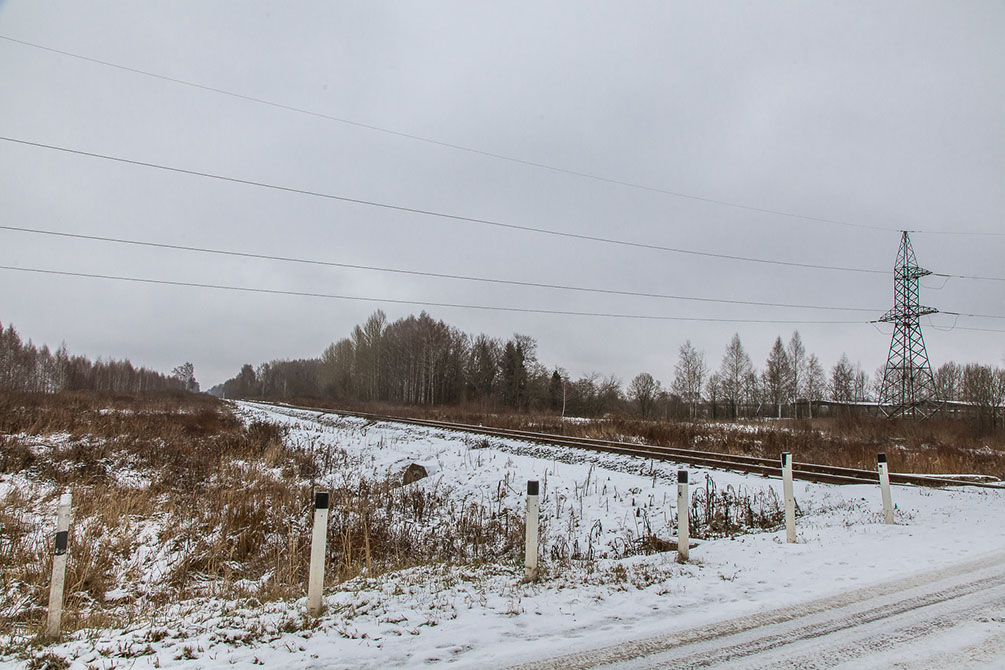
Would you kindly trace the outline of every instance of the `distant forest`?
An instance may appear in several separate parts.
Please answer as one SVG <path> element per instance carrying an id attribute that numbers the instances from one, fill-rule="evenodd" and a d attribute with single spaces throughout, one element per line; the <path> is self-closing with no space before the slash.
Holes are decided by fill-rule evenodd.
<path id="1" fill-rule="evenodd" d="M 25 342 L 11 324 L 5 328 L 0 322 L 0 390 L 8 391 L 52 393 L 66 391 L 138 392 L 168 390 L 199 391 L 192 365 L 187 363 L 175 369 L 171 377 L 145 368 L 136 368 L 127 360 L 92 361 L 85 357 L 71 355 L 63 344 L 54 353 L 47 346 L 37 347 L 30 340 Z"/>
<path id="2" fill-rule="evenodd" d="M 642 371 L 625 386 L 617 377 L 594 372 L 572 380 L 564 369 L 547 366 L 538 360 L 536 340 L 520 333 L 505 341 L 484 335 L 471 336 L 423 312 L 389 323 L 383 311 L 377 311 L 344 338 L 329 345 L 318 359 L 276 360 L 256 367 L 246 363 L 237 375 L 209 392 L 226 398 L 283 400 L 320 398 L 349 403 L 383 403 L 408 406 L 467 405 L 481 410 L 548 411 L 570 416 L 595 417 L 614 412 L 632 413 L 643 418 L 770 416 L 810 417 L 820 403 L 856 403 L 876 400 L 884 372 L 881 367 L 871 377 L 845 355 L 827 371 L 815 355 L 807 351 L 797 331 L 786 342 L 779 335 L 760 369 L 756 368 L 736 333 L 715 369 L 709 367 L 704 353 L 685 341 L 666 385 L 650 372 Z M 961 365 L 950 361 L 935 371 L 936 386 L 942 400 L 970 403 L 994 424 L 1001 419 L 1005 393 L 1005 370 L 982 364 Z"/>

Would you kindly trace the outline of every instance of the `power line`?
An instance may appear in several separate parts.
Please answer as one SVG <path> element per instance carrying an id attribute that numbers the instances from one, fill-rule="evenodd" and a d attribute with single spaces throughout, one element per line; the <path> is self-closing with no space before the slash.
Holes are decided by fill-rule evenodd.
<path id="1" fill-rule="evenodd" d="M 909 230 L 910 234 L 947 236 L 967 236 L 990 237 L 1000 237 L 1005 236 L 1005 232 L 977 231 L 962 231 L 940 230 Z"/>
<path id="2" fill-rule="evenodd" d="M 550 171 L 640 190 L 664 194 L 669 196 L 759 213 L 804 220 L 812 222 L 887 232 L 901 232 L 895 228 L 799 214 L 782 210 L 752 206 L 727 200 L 702 196 L 610 177 L 579 171 L 436 139 L 303 108 L 161 74 L 7 36 L 0 34 L 0 39 L 24 46 L 188 87 L 367 130 L 481 156 Z M 1005 236 L 1002 232 L 927 230 L 909 230 L 913 234 L 964 236 Z"/>
<path id="3" fill-rule="evenodd" d="M 278 191 L 427 216 L 500 228 L 620 246 L 726 260 L 811 269 L 889 275 L 890 271 L 884 270 L 803 263 L 699 251 L 556 230 L 508 223 L 362 199 L 251 180 L 86 151 L 3 136 L 0 140 L 27 146 L 136 166 L 189 175 Z"/>
<path id="4" fill-rule="evenodd" d="M 943 326 L 937 326 L 929 315 L 926 317 L 929 325 L 932 329 L 942 332 L 951 332 L 955 330 L 978 332 L 983 332 L 1000 333 L 1005 332 L 1005 329 L 999 329 L 975 327 L 964 327 L 958 325 L 959 317 L 968 315 L 958 315 L 952 312 L 939 312 L 946 314 L 956 315 L 953 324 L 947 327 Z M 990 317 L 993 318 L 1002 318 L 1000 317 Z"/>
<path id="5" fill-rule="evenodd" d="M 301 264 L 391 273 L 407 275 L 496 284 L 601 294 L 711 303 L 833 311 L 867 312 L 878 313 L 881 309 L 834 306 L 827 306 L 677 295 L 632 291 L 481 277 L 348 263 L 201 247 L 138 240 L 5 225 L 0 225 L 0 230 L 4 230 L 59 237 L 154 248 Z"/>
<path id="6" fill-rule="evenodd" d="M 0 225 L 0 230 L 143 247 L 262 260 L 370 271 L 454 280 L 611 295 L 709 303 L 831 311 L 864 312 L 879 312 L 881 309 L 745 300 L 702 297 L 622 290 L 482 277 L 358 264 L 285 256 L 165 243 L 15 226 Z M 995 315 L 939 310 L 944 314 L 962 317 L 992 319 L 1005 319 L 1005 315 Z"/>
<path id="7" fill-rule="evenodd" d="M 987 281 L 1005 281 L 1005 277 L 980 276 L 972 275 L 963 275 L 932 272 L 930 276 L 947 278 L 952 279 L 961 279 Z"/>
<path id="8" fill-rule="evenodd" d="M 531 167 L 640 190 L 659 193 L 675 197 L 759 213 L 804 220 L 812 222 L 888 232 L 900 232 L 893 228 L 798 214 L 781 210 L 752 206 L 726 200 L 696 195 L 560 167 L 405 132 L 281 103 L 275 101 L 248 95 L 115 63 L 6 36 L 0 34 L 0 39 L 21 45 L 132 73 L 234 98 L 331 121 L 371 131 Z"/>
<path id="9" fill-rule="evenodd" d="M 690 317 L 542 309 L 441 302 L 380 298 L 250 287 L 233 286 L 204 283 L 144 278 L 0 265 L 0 270 L 70 277 L 87 278 L 166 286 L 200 288 L 260 294 L 293 296 L 364 302 L 371 302 L 428 307 L 436 307 L 537 314 L 665 321 L 723 323 L 805 325 L 824 324 L 828 325 L 863 324 L 868 322 L 843 320 L 791 320 Z"/>
<path id="10" fill-rule="evenodd" d="M 1005 333 L 1005 329 L 976 328 L 974 327 L 965 327 L 955 326 L 952 330 L 958 330 L 976 332 L 984 332 L 1001 333 Z"/>
<path id="11" fill-rule="evenodd" d="M 613 245 L 725 260 L 810 269 L 890 275 L 891 271 L 865 268 L 802 263 L 693 250 L 569 232 L 502 222 L 411 207 L 285 186 L 131 159 L 8 137 L 0 135 L 0 140 L 22 145 L 131 165 L 285 192 L 379 208 L 501 228 Z M 932 276 L 961 279 L 989 281 L 1005 281 L 1005 277 L 978 276 L 940 273 L 932 273 Z"/>
<path id="12" fill-rule="evenodd" d="M 948 315 L 953 315 L 959 317 L 981 318 L 990 319 L 1005 319 L 1005 316 L 1001 315 L 976 314 L 968 313 L 962 313 L 953 311 L 939 310 L 940 313 Z"/>

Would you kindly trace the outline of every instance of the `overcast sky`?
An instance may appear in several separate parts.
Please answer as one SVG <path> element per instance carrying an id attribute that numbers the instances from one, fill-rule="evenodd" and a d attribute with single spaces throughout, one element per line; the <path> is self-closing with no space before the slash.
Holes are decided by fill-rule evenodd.
<path id="1" fill-rule="evenodd" d="M 902 230 L 991 233 L 999 235 L 911 235 L 920 265 L 937 272 L 1005 277 L 1005 3 L 825 2 L 624 3 L 542 2 L 66 2 L 0 1 L 0 36 L 423 138 L 653 188 L 648 190 L 521 164 L 214 93 L 0 39 L 0 136 L 301 189 L 512 224 L 698 251 L 822 265 L 890 270 Z M 577 317 L 432 307 L 426 311 L 468 332 L 506 338 L 519 331 L 538 340 L 540 360 L 578 375 L 594 370 L 627 380 L 644 369 L 669 384 L 680 344 L 690 338 L 716 367 L 734 331 L 760 368 L 775 337 L 797 330 L 828 369 L 844 351 L 870 374 L 886 360 L 892 327 L 867 325 L 892 305 L 892 276 L 750 263 L 556 237 L 206 179 L 0 141 L 0 224 L 411 270 L 684 296 L 862 308 L 862 312 L 760 307 L 556 291 L 161 250 L 0 230 L 0 265 L 375 298 L 556 310 L 732 319 L 857 321 L 849 324 L 742 324 Z M 120 357 L 165 371 L 189 359 L 205 389 L 236 373 L 242 363 L 315 356 L 379 307 L 393 320 L 421 310 L 419 306 L 257 294 L 0 271 L 0 320 L 30 338 L 91 356 Z M 1003 363 L 1004 334 L 960 328 L 1005 329 L 1005 320 L 960 318 L 937 314 L 924 329 L 933 366 L 951 360 Z M 1005 282 L 926 278 L 921 303 L 960 313 L 1005 314 Z M 725 206 L 664 191 L 853 224 L 844 225 Z"/>

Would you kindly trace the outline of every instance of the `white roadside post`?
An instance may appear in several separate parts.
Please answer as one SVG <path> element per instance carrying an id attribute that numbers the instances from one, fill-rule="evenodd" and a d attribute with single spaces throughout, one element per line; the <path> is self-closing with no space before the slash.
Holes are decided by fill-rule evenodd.
<path id="1" fill-rule="evenodd" d="M 688 488 L 688 471 L 682 470 L 677 474 L 678 490 L 677 504 L 678 522 L 678 560 L 685 563 L 689 557 L 689 508 L 690 506 Z"/>
<path id="2" fill-rule="evenodd" d="M 527 502 L 525 548 L 525 580 L 532 581 L 537 580 L 538 566 L 538 543 L 539 521 L 539 482 L 535 480 L 529 480 L 527 484 Z"/>
<path id="3" fill-rule="evenodd" d="M 51 638 L 58 638 L 60 630 L 68 546 L 68 533 L 71 511 L 71 493 L 63 493 L 60 498 L 58 505 L 57 520 L 57 528 L 49 600 L 46 635 Z"/>
<path id="4" fill-rule="evenodd" d="M 894 524 L 894 514 L 891 495 L 887 458 L 885 453 L 881 453 L 877 455 L 879 479 L 881 487 L 884 512 L 885 524 Z"/>
<path id="5" fill-rule="evenodd" d="M 310 566 L 308 589 L 307 613 L 312 616 L 319 616 L 321 612 L 324 581 L 326 542 L 329 508 L 329 492 L 317 491 L 314 497 L 314 522 L 311 549 Z"/>
<path id="6" fill-rule="evenodd" d="M 790 452 L 784 452 L 781 457 L 783 479 L 784 511 L 786 530 L 786 539 L 788 543 L 796 543 L 795 511 L 793 487 L 793 479 L 792 460 Z"/>

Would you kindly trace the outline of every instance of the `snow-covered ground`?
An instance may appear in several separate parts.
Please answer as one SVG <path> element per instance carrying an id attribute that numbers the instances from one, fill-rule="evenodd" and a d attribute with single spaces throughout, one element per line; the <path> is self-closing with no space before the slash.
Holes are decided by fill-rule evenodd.
<path id="1" fill-rule="evenodd" d="M 982 489 L 934 490 L 894 486 L 897 526 L 883 525 L 878 486 L 834 486 L 795 482 L 795 493 L 800 510 L 797 544 L 785 544 L 783 529 L 698 542 L 685 566 L 676 562 L 676 553 L 624 556 L 625 548 L 648 529 L 662 538 L 673 538 L 677 465 L 480 436 L 244 403 L 237 410 L 248 419 L 261 418 L 290 426 L 287 439 L 319 454 L 332 447 L 343 450 L 371 476 L 399 472 L 411 462 L 424 464 L 431 475 L 411 486 L 443 487 L 459 499 L 522 510 L 527 479 L 541 481 L 544 579 L 523 584 L 521 565 L 430 566 L 343 583 L 326 594 L 327 613 L 315 622 L 302 616 L 306 600 L 261 604 L 255 601 L 192 601 L 122 630 L 81 632 L 48 650 L 71 659 L 73 668 L 179 666 L 209 668 L 263 664 L 270 667 L 383 668 L 442 664 L 457 668 L 500 667 L 618 643 L 750 615 L 960 563 L 1005 549 L 1005 491 Z M 712 486 L 769 501 L 782 490 L 780 480 L 688 467 L 693 489 Z M 551 559 L 576 553 L 593 560 Z"/>

